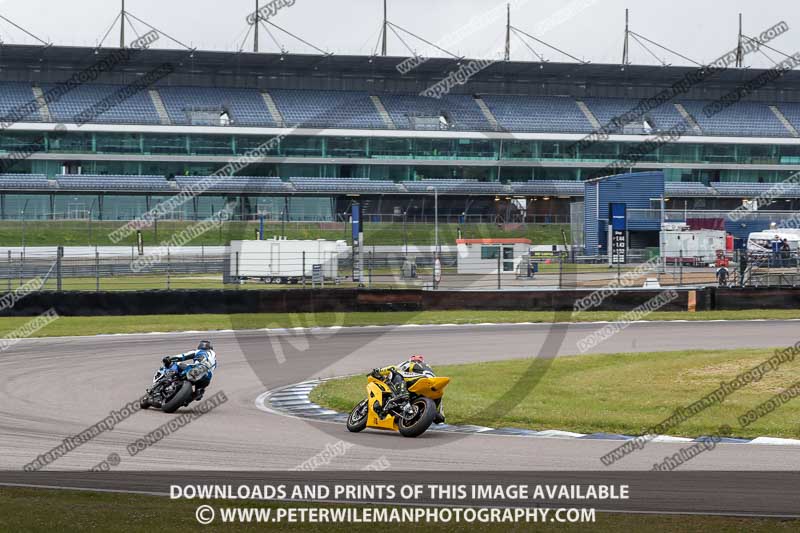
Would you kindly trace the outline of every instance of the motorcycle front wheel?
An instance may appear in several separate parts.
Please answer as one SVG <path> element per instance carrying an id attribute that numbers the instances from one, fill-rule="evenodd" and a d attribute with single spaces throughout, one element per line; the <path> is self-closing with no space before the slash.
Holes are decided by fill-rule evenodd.
<path id="1" fill-rule="evenodd" d="M 416 409 L 416 413 L 412 418 L 408 420 L 401 418 L 397 419 L 399 432 L 405 437 L 417 437 L 426 431 L 433 422 L 437 411 L 434 401 L 425 397 L 418 397 L 411 402 L 412 408 Z"/>
<path id="2" fill-rule="evenodd" d="M 176 394 L 162 406 L 162 411 L 166 413 L 174 413 L 179 408 L 192 399 L 193 385 L 186 380 Z"/>
<path id="3" fill-rule="evenodd" d="M 367 400 L 364 400 L 355 406 L 348 417 L 346 425 L 348 430 L 351 432 L 360 432 L 366 428 L 369 409 Z"/>

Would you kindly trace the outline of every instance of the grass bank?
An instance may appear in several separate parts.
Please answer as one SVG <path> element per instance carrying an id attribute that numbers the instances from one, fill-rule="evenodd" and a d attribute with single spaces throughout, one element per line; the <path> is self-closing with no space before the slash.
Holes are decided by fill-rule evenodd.
<path id="1" fill-rule="evenodd" d="M 111 242 L 109 234 L 126 223 L 122 221 L 1 221 L 0 226 L 0 246 L 38 246 L 135 245 L 136 235 L 130 235 L 118 243 Z M 494 224 L 439 224 L 439 238 L 441 243 L 455 243 L 460 228 L 463 238 L 510 237 L 523 237 L 531 239 L 536 244 L 564 244 L 562 230 L 570 238 L 569 224 L 530 224 L 514 229 L 505 229 Z M 366 223 L 365 228 L 365 244 L 370 245 L 400 245 L 406 243 L 425 245 L 432 245 L 434 241 L 434 224 L 422 223 L 406 223 Z M 265 225 L 266 236 L 283 235 L 290 239 L 350 239 L 350 226 L 313 223 L 291 223 L 285 224 L 270 222 Z M 199 235 L 189 245 L 223 245 L 232 239 L 252 239 L 259 226 L 258 222 L 227 222 L 218 228 Z M 158 245 L 196 222 L 176 221 L 159 221 L 157 225 L 141 230 L 145 245 Z"/>
<path id="2" fill-rule="evenodd" d="M 668 418 L 680 407 L 686 407 L 743 372 L 758 365 L 770 357 L 772 349 L 743 350 L 688 351 L 598 355 L 541 360 L 526 359 L 435 367 L 436 374 L 452 378 L 444 399 L 447 423 L 526 428 L 535 430 L 558 429 L 583 433 L 606 432 L 638 435 L 647 433 L 649 428 Z M 748 437 L 765 436 L 800 438 L 800 400 L 791 401 L 744 428 L 737 422 L 738 417 L 800 380 L 800 364 L 788 362 L 758 381 L 749 384 L 669 431 L 671 435 L 693 437 L 718 433 L 719 426 L 726 424 L 732 428 L 734 436 Z M 349 411 L 364 395 L 365 377 L 356 376 L 324 383 L 313 391 L 312 400 L 324 406 L 341 411 Z M 514 384 L 531 380 L 530 392 L 515 405 L 494 411 L 486 408 L 501 401 Z"/>
<path id="3" fill-rule="evenodd" d="M 352 326 L 419 324 L 451 324 L 512 323 L 528 322 L 537 323 L 550 323 L 554 321 L 571 322 L 612 321 L 620 317 L 620 312 L 586 312 L 575 315 L 565 312 L 555 313 L 551 311 L 425 311 L 417 312 L 285 313 L 166 315 L 71 317 L 62 317 L 35 333 L 34 337 L 72 336 L 123 333 L 140 333 L 197 330 L 244 329 L 298 327 Z M 682 312 L 653 312 L 642 320 L 697 320 L 800 319 L 800 310 L 750 310 L 746 311 L 711 311 L 694 313 Z M 30 321 L 33 317 L 1 317 L 0 322 L 0 336 L 5 335 Z"/>

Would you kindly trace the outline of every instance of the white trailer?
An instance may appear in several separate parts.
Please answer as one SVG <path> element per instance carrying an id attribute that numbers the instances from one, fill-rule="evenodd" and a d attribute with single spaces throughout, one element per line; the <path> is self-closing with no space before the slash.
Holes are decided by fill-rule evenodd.
<path id="1" fill-rule="evenodd" d="M 260 240 L 230 241 L 230 277 L 236 280 L 256 279 L 268 283 L 297 283 L 304 279 L 311 279 L 316 265 L 320 265 L 322 278 L 327 279 L 336 279 L 338 275 L 338 258 L 340 252 L 344 253 L 348 250 L 345 241 L 269 239 Z"/>
<path id="2" fill-rule="evenodd" d="M 684 264 L 704 264 L 715 263 L 717 256 L 717 251 L 726 251 L 726 232 L 721 230 L 713 230 L 663 229 L 660 233 L 660 248 L 661 256 L 669 263 L 681 260 Z"/>

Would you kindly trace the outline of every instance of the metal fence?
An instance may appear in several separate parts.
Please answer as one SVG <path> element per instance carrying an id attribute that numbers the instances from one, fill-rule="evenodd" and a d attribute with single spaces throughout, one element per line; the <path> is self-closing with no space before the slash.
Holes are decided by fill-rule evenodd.
<path id="1" fill-rule="evenodd" d="M 184 249 L 176 248 L 113 249 L 113 253 L 97 249 L 70 249 L 66 255 L 61 248 L 39 253 L 11 249 L 0 255 L 0 289 L 11 291 L 33 280 L 44 290 L 79 291 L 132 291 L 174 289 L 265 289 L 311 287 L 415 288 L 429 290 L 501 290 L 576 289 L 707 286 L 711 285 L 773 287 L 800 286 L 800 254 L 797 250 L 756 254 L 743 251 L 718 255 L 715 260 L 694 256 L 661 257 L 629 254 L 627 264 L 609 264 L 606 256 L 585 257 L 573 252 L 539 252 L 516 254 L 511 248 L 478 246 L 469 254 L 451 247 L 437 254 L 429 247 L 410 247 L 407 254 L 401 246 L 390 252 L 383 247 L 365 247 L 357 255 L 349 248 L 324 253 L 271 251 L 249 256 L 245 261 L 221 247 Z"/>

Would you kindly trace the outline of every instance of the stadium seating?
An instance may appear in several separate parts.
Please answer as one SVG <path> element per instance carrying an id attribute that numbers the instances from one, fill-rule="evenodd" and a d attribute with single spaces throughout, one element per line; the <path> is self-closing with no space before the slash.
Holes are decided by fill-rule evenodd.
<path id="1" fill-rule="evenodd" d="M 721 196 L 748 198 L 756 197 L 768 191 L 776 185 L 772 183 L 734 182 L 713 182 L 709 184 Z M 800 185 L 796 184 L 784 183 L 781 187 L 781 191 L 775 191 L 775 196 L 780 197 L 800 197 Z"/>
<path id="2" fill-rule="evenodd" d="M 294 191 L 290 184 L 283 181 L 277 177 L 226 176 L 222 177 L 198 176 L 176 176 L 175 181 L 181 189 L 196 185 L 201 181 L 205 181 L 204 190 L 212 193 L 216 192 L 235 193 L 247 192 L 256 193 L 285 193 Z M 207 186 L 210 182 L 211 186 Z"/>
<path id="3" fill-rule="evenodd" d="M 34 100 L 34 94 L 30 83 L 12 82 L 3 82 L 0 86 L 0 119 L 12 121 L 35 122 L 41 121 L 42 118 L 38 110 L 24 117 L 16 117 L 14 111 Z"/>
<path id="4" fill-rule="evenodd" d="M 687 197 L 712 197 L 718 194 L 716 190 L 699 182 L 665 182 L 665 194 L 670 196 Z"/>
<path id="5" fill-rule="evenodd" d="M 613 118 L 621 116 L 636 108 L 639 103 L 637 99 L 623 98 L 584 98 L 584 102 L 603 126 L 609 124 Z M 653 133 L 669 129 L 678 124 L 683 123 L 684 119 L 672 103 L 668 102 L 644 113 L 641 121 L 624 126 L 624 131 L 639 134 L 647 134 L 645 130 L 636 131 L 637 126 L 641 126 L 645 118 L 649 119 Z M 692 131 L 687 131 L 687 134 L 692 134 Z"/>
<path id="6" fill-rule="evenodd" d="M 60 189 L 77 190 L 108 191 L 122 190 L 131 191 L 166 191 L 171 189 L 169 182 L 162 176 L 132 175 L 60 175 L 55 178 Z"/>
<path id="7" fill-rule="evenodd" d="M 277 127 L 274 122 L 259 91 L 254 89 L 217 88 L 203 87 L 160 87 L 159 91 L 172 123 L 181 125 L 192 124 L 197 124 L 198 120 L 192 120 L 191 110 L 203 109 L 212 112 L 215 116 L 215 123 L 210 125 L 219 125 L 218 117 L 224 110 L 228 113 L 231 126 L 248 126 Z"/>
<path id="8" fill-rule="evenodd" d="M 510 184 L 513 194 L 536 195 L 549 195 L 556 196 L 561 195 L 582 196 L 584 192 L 584 184 L 580 181 L 556 180 L 532 180 L 527 182 L 511 182 Z"/>
<path id="9" fill-rule="evenodd" d="M 387 128 L 366 92 L 344 91 L 296 90 L 272 89 L 268 91 L 289 127 L 376 129 Z"/>
<path id="10" fill-rule="evenodd" d="M 403 188 L 397 184 L 391 181 L 379 180 L 372 180 L 365 178 L 318 178 L 294 177 L 289 180 L 298 192 L 320 192 L 343 193 L 394 193 L 403 192 Z"/>
<path id="11" fill-rule="evenodd" d="M 47 189 L 51 186 L 46 176 L 34 174 L 0 174 L 0 190 L 36 190 Z"/>
<path id="12" fill-rule="evenodd" d="M 442 113 L 447 117 L 450 123 L 448 129 L 463 131 L 485 131 L 493 129 L 472 97 L 467 95 L 445 95 L 441 99 L 437 99 L 416 95 L 381 94 L 380 99 L 398 129 L 418 129 L 415 125 L 412 117 L 416 116 L 429 117 L 439 117 Z"/>
<path id="13" fill-rule="evenodd" d="M 782 104 L 777 104 L 777 106 L 794 128 L 800 131 L 800 103 L 780 103 Z"/>
<path id="14" fill-rule="evenodd" d="M 220 114 L 226 112 L 231 126 L 278 127 L 258 89 L 175 86 L 157 87 L 170 121 L 177 125 L 221 125 Z M 386 124 L 366 91 L 269 89 L 270 94 L 286 124 L 291 127 L 367 129 L 387 129 Z M 586 134 L 594 130 L 592 126 L 572 96 L 481 95 L 483 100 L 498 122 L 500 128 L 515 132 Z M 397 129 L 449 129 L 457 131 L 490 131 L 494 129 L 471 95 L 449 94 L 437 99 L 411 94 L 377 94 Z M 122 86 L 88 83 L 70 89 L 47 105 L 53 122 L 69 123 L 96 104 L 110 98 L 114 103 L 100 114 L 92 116 L 91 122 L 110 124 L 161 124 L 161 119 L 147 90 L 124 94 L 124 98 L 114 98 Z M 680 100 L 683 106 L 700 126 L 703 136 L 788 137 L 792 134 L 773 113 L 768 103 L 742 101 L 708 116 L 703 110 L 712 100 Z M 644 130 L 641 123 L 631 124 L 618 133 L 636 134 L 658 133 L 683 122 L 683 118 L 672 101 L 645 113 L 652 130 Z M 588 97 L 582 100 L 602 125 L 638 106 L 637 99 Z M 35 100 L 31 83 L 1 82 L 0 87 L 0 119 L 9 113 Z M 776 104 L 793 126 L 800 131 L 800 103 Z M 39 122 L 45 116 L 39 109 L 21 120 Z M 45 93 L 60 86 L 54 84 L 41 84 Z M 440 115 L 447 119 L 447 124 L 437 122 Z M 697 135 L 690 128 L 685 135 Z"/>
<path id="15" fill-rule="evenodd" d="M 703 109 L 713 102 L 707 101 L 683 101 L 682 103 L 686 110 L 690 113 L 706 135 L 745 136 L 772 137 L 786 137 L 790 134 L 783 125 L 769 108 L 768 104 L 753 102 L 739 102 L 731 106 L 716 112 L 710 118 Z"/>
<path id="16" fill-rule="evenodd" d="M 91 84 L 84 84 L 64 92 L 61 97 L 50 102 L 48 106 L 52 119 L 58 122 L 70 123 L 79 121 L 82 113 L 87 112 L 90 123 L 139 124 L 159 124 L 159 117 L 149 95 L 146 90 L 130 94 L 125 93 L 124 98 L 115 96 L 115 92 L 120 90 L 122 86 Z M 100 114 L 95 114 L 91 108 L 107 99 L 111 101 L 111 105 L 103 107 L 104 111 Z M 45 93 L 58 87 L 57 85 L 43 85 L 42 89 Z"/>
<path id="17" fill-rule="evenodd" d="M 498 182 L 481 182 L 470 179 L 462 179 L 458 180 L 448 179 L 427 179 L 413 182 L 404 182 L 403 185 L 409 192 L 418 193 L 426 193 L 430 194 L 429 187 L 435 187 L 439 194 L 500 194 L 509 193 L 510 189 L 502 183 Z"/>
<path id="18" fill-rule="evenodd" d="M 593 130 L 592 126 L 578 106 L 574 98 L 554 96 L 522 96 L 500 95 L 481 95 L 484 101 L 496 118 L 500 126 L 510 131 L 527 132 L 576 133 L 588 133 Z"/>

